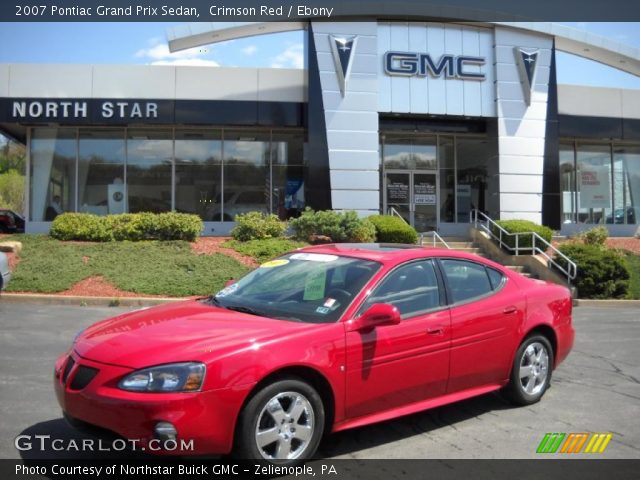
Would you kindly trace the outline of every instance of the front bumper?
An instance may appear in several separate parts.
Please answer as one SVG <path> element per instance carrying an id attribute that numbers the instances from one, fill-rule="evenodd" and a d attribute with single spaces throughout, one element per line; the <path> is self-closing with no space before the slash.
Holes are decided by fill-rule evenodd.
<path id="1" fill-rule="evenodd" d="M 134 370 L 128 368 L 104 364 L 88 360 L 73 353 L 61 356 L 56 363 L 54 374 L 54 386 L 57 399 L 65 414 L 75 419 L 112 431 L 127 439 L 134 440 L 144 449 L 154 437 L 154 428 L 158 422 L 168 422 L 174 425 L 177 431 L 177 444 L 181 445 L 181 439 L 192 446 L 187 450 L 180 449 L 159 451 L 153 453 L 180 455 L 225 454 L 231 451 L 236 420 L 243 402 L 252 387 L 248 385 L 242 387 L 186 393 L 139 393 L 123 391 L 117 387 L 118 380 Z M 94 377 L 85 385 L 74 380 L 82 368 L 98 370 Z M 73 359 L 72 366 L 68 368 L 69 358 Z"/>

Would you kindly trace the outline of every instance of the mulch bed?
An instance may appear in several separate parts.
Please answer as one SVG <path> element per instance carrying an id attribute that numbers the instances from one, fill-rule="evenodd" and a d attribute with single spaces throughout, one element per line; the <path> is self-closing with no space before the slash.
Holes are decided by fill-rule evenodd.
<path id="1" fill-rule="evenodd" d="M 612 248 L 623 249 L 632 252 L 637 255 L 640 255 L 640 239 L 631 237 L 622 237 L 620 238 L 608 238 L 606 242 L 607 247 Z"/>
<path id="2" fill-rule="evenodd" d="M 244 265 L 250 267 L 256 267 L 260 264 L 254 259 L 241 254 L 232 249 L 222 247 L 219 245 L 231 239 L 228 237 L 200 237 L 197 241 L 191 244 L 192 251 L 197 254 L 202 254 L 209 255 L 219 253 L 233 258 Z"/>
<path id="3" fill-rule="evenodd" d="M 115 287 L 100 276 L 92 276 L 94 277 L 89 277 L 75 284 L 69 289 L 65 291 L 57 293 L 57 295 L 70 296 L 82 296 L 115 297 L 139 297 L 141 296 L 153 298 L 161 298 L 166 296 L 161 295 L 145 294 L 123 291 Z"/>

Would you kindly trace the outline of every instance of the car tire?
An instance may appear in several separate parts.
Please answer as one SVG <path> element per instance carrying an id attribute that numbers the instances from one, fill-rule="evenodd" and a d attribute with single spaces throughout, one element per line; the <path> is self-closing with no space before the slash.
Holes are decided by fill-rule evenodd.
<path id="1" fill-rule="evenodd" d="M 257 460 L 282 465 L 296 465 L 314 456 L 323 435 L 325 418 L 324 406 L 321 398 L 314 388 L 299 378 L 286 378 L 274 382 L 264 387 L 251 398 L 241 412 L 236 431 L 235 446 L 233 454 L 236 458 Z"/>
<path id="2" fill-rule="evenodd" d="M 535 334 L 526 338 L 517 350 L 512 367 L 509 384 L 505 388 L 503 392 L 509 401 L 516 405 L 524 406 L 533 404 L 539 401 L 549 387 L 554 363 L 554 354 L 551 344 L 545 336 L 539 334 Z"/>

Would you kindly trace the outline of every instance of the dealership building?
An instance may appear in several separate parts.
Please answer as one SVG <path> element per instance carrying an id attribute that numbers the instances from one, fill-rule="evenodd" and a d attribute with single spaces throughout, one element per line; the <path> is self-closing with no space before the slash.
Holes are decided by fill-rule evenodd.
<path id="1" fill-rule="evenodd" d="M 640 90 L 563 85 L 556 83 L 556 51 L 568 52 L 640 76 L 640 50 L 592 34 L 549 23 L 465 23 L 380 20 L 357 22 L 220 23 L 194 24 L 169 32 L 169 46 L 173 51 L 239 38 L 299 29 L 305 31 L 305 69 L 154 66 L 0 64 L 0 131 L 27 145 L 27 232 L 45 232 L 59 212 L 87 212 L 100 215 L 144 211 L 175 211 L 199 214 L 205 223 L 205 235 L 228 235 L 236 214 L 256 210 L 292 218 L 307 206 L 315 209 L 356 210 L 361 216 L 390 212 L 402 216 L 420 232 L 436 230 L 442 235 L 461 235 L 468 230 L 470 212 L 475 208 L 496 219 L 529 219 L 567 234 L 604 224 L 614 236 L 633 235 L 640 220 Z"/>

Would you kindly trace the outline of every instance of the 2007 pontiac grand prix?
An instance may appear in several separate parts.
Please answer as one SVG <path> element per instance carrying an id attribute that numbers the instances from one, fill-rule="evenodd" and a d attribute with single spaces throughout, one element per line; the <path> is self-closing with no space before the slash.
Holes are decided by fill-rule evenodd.
<path id="1" fill-rule="evenodd" d="M 401 416 L 501 389 L 517 406 L 539 402 L 549 385 L 553 369 L 564 360 L 573 346 L 572 303 L 568 288 L 527 278 L 479 256 L 448 250 L 384 244 L 339 244 L 303 248 L 266 263 L 212 296 L 127 313 L 97 323 L 80 333 L 55 365 L 55 393 L 67 419 L 102 427 L 130 439 L 193 439 L 193 454 L 226 454 L 292 465 L 313 456 L 323 435 Z"/>

